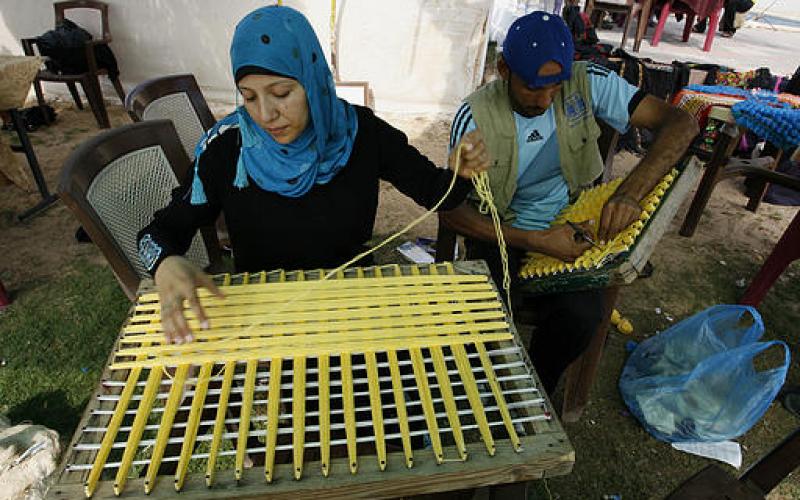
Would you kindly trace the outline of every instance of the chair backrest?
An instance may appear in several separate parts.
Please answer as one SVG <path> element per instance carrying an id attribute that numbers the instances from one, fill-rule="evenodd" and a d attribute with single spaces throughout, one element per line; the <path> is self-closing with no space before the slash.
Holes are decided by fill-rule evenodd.
<path id="1" fill-rule="evenodd" d="M 172 190 L 190 173 L 190 162 L 182 148 L 173 124 L 167 120 L 155 120 L 127 125 L 101 133 L 80 145 L 68 158 L 62 171 L 59 186 L 59 195 L 76 216 L 86 231 L 108 260 L 128 297 L 134 298 L 141 279 L 148 276 L 138 256 L 136 237 L 138 231 L 149 223 L 154 212 L 168 204 Z M 186 257 L 204 269 L 217 257 L 218 242 L 213 231 L 202 231 L 195 235 Z"/>
<path id="2" fill-rule="evenodd" d="M 111 39 L 108 18 L 108 5 L 103 2 L 92 0 L 69 0 L 71 1 L 54 2 L 54 8 L 56 25 L 65 19 L 65 12 L 72 9 L 90 9 L 99 11 L 101 22 L 102 38 L 110 43 Z"/>
<path id="3" fill-rule="evenodd" d="M 141 83 L 128 94 L 125 101 L 125 105 L 128 112 L 139 120 L 167 119 L 172 121 L 178 133 L 181 143 L 190 159 L 194 161 L 194 149 L 204 132 L 214 125 L 215 120 L 193 75 L 189 74 L 179 74 L 152 79 Z"/>

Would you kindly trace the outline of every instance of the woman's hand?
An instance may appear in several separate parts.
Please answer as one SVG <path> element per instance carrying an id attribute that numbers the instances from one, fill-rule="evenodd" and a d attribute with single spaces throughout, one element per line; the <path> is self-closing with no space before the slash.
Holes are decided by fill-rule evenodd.
<path id="1" fill-rule="evenodd" d="M 458 166 L 457 174 L 461 177 L 469 179 L 475 174 L 488 170 L 490 165 L 490 160 L 488 150 L 478 129 L 476 129 L 462 136 L 458 145 L 451 151 L 448 162 L 449 169 L 455 171 Z M 460 148 L 459 166 L 456 165 L 456 159 Z"/>
<path id="2" fill-rule="evenodd" d="M 184 314 L 184 300 L 186 301 L 203 329 L 209 329 L 209 323 L 196 292 L 197 288 L 202 286 L 220 298 L 224 296 L 214 283 L 212 278 L 195 265 L 185 258 L 180 256 L 170 256 L 163 260 L 159 266 L 154 276 L 159 296 L 161 307 L 161 321 L 167 343 L 180 344 L 193 341 L 194 339 Z"/>
<path id="3" fill-rule="evenodd" d="M 578 237 L 576 231 L 566 224 L 564 225 L 557 225 L 545 230 L 531 232 L 531 234 L 536 236 L 531 250 L 537 252 L 556 258 L 565 262 L 572 262 L 579 257 L 593 245 Z M 592 220 L 576 224 L 589 234 L 593 232 L 594 224 Z"/>

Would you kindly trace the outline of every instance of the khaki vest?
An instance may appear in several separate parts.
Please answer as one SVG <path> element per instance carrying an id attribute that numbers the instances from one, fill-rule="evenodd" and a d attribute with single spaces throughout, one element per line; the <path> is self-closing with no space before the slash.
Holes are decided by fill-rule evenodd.
<path id="1" fill-rule="evenodd" d="M 592 100 L 585 62 L 574 62 L 572 68 L 572 77 L 565 82 L 553 102 L 562 173 L 569 187 L 570 195 L 573 199 L 579 192 L 588 187 L 603 173 L 604 166 L 597 142 L 600 132 L 592 111 Z M 517 187 L 518 156 L 517 131 L 508 93 L 508 83 L 504 80 L 495 80 L 474 92 L 466 99 L 471 109 L 473 118 L 484 139 L 493 163 L 488 173 L 494 201 L 503 222 L 508 223 L 513 222 L 515 215 L 509 207 Z M 477 206 L 478 202 L 477 196 L 473 191 L 468 198 Z"/>

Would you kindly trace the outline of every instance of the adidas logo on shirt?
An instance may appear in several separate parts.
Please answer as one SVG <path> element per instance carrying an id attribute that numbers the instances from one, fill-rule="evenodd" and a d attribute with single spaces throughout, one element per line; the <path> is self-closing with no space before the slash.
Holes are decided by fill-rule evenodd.
<path id="1" fill-rule="evenodd" d="M 540 134 L 538 130 L 533 130 L 527 138 L 526 142 L 531 143 L 529 142 L 534 142 L 543 140 L 543 138 L 541 134 Z"/>

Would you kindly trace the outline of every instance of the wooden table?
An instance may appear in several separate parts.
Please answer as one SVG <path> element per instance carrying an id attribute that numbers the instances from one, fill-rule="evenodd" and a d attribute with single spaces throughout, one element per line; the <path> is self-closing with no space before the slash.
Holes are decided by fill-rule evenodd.
<path id="1" fill-rule="evenodd" d="M 41 201 L 18 216 L 21 221 L 38 213 L 52 204 L 58 198 L 49 191 L 22 119 L 18 110 L 23 106 L 32 82 L 38 71 L 42 60 L 38 57 L 0 55 L 0 110 L 8 113 L 11 119 L 12 126 L 20 141 L 20 147 L 12 147 L 13 151 L 24 153 L 26 157 L 33 179 L 41 197 Z M 26 190 L 28 182 L 27 177 L 15 167 L 13 160 L 4 162 L 0 167 L 5 172 L 11 180 Z M 6 153 L 5 158 L 12 158 Z"/>

